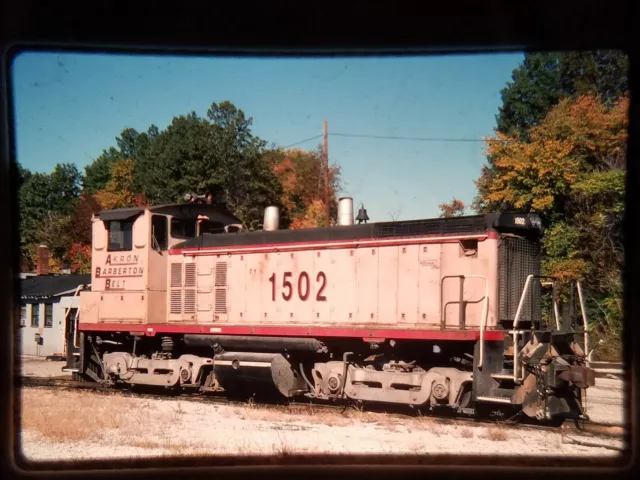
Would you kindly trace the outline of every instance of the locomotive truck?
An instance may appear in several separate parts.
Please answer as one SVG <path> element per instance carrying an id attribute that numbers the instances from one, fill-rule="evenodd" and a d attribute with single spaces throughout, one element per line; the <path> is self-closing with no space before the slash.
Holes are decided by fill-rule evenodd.
<path id="1" fill-rule="evenodd" d="M 278 209 L 268 206 L 262 231 L 245 231 L 240 220 L 224 208 L 205 203 L 184 203 L 102 211 L 92 218 L 92 282 L 90 291 L 80 292 L 81 306 L 70 338 L 66 368 L 78 379 L 112 385 L 142 385 L 199 392 L 220 391 L 240 393 L 272 391 L 287 398 L 339 399 L 412 406 L 430 411 L 441 409 L 470 414 L 498 410 L 519 412 L 539 422 L 559 424 L 566 419 L 588 418 L 582 404 L 586 388 L 594 385 L 594 372 L 587 364 L 588 343 L 586 317 L 577 313 L 561 316 L 555 293 L 551 321 L 542 318 L 542 291 L 549 283 L 557 290 L 557 280 L 540 276 L 542 223 L 533 213 L 507 213 L 402 221 L 370 223 L 363 207 L 354 223 L 352 199 L 340 199 L 338 220 L 335 226 L 290 230 L 280 229 Z"/>

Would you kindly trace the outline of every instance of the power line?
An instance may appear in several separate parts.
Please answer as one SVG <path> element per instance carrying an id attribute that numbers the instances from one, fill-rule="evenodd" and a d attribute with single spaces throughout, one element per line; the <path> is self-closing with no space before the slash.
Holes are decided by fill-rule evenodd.
<path id="1" fill-rule="evenodd" d="M 372 135 L 361 134 L 339 133 L 330 133 L 328 135 L 357 138 L 368 138 L 375 139 L 396 140 L 421 141 L 433 142 L 466 143 L 478 143 L 485 142 L 485 139 L 469 138 L 457 138 L 435 137 L 414 137 L 394 136 Z M 309 141 L 323 137 L 323 133 L 315 136 L 308 138 L 282 148 L 286 149 Z"/>
<path id="2" fill-rule="evenodd" d="M 313 140 L 318 138 L 323 137 L 323 134 L 319 134 L 319 135 L 314 136 L 287 146 L 281 148 L 285 149 Z"/>
<path id="3" fill-rule="evenodd" d="M 433 137 L 409 137 L 393 136 L 371 135 L 357 134 L 341 133 L 337 133 L 333 132 L 335 133 L 330 133 L 330 135 L 346 137 L 367 138 L 378 139 L 401 140 L 421 141 L 444 142 L 484 142 L 484 139 L 462 138 L 455 138 Z"/>

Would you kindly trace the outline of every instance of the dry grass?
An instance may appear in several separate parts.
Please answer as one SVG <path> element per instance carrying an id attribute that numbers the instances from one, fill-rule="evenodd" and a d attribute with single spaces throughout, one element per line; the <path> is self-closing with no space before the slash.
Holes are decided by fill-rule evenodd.
<path id="1" fill-rule="evenodd" d="M 466 428 L 465 428 L 460 431 L 461 438 L 462 437 L 467 439 L 471 438 L 475 437 L 474 436 L 473 432 L 470 429 Z"/>
<path id="2" fill-rule="evenodd" d="M 21 424 L 22 428 L 35 431 L 47 438 L 54 441 L 74 441 L 94 439 L 98 439 L 103 431 L 110 428 L 125 428 L 127 424 L 126 410 L 129 404 L 126 398 L 111 395 L 110 401 L 106 402 L 99 396 L 86 392 L 73 393 L 55 390 L 47 391 L 38 390 L 24 392 L 21 399 Z"/>
<path id="3" fill-rule="evenodd" d="M 492 441 L 505 441 L 509 438 L 508 437 L 504 430 L 497 428 L 492 428 L 487 431 L 486 438 Z"/>

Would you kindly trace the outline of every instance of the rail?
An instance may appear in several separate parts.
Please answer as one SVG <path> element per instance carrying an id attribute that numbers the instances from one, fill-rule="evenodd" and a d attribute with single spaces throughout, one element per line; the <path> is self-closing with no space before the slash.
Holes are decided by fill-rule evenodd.
<path id="1" fill-rule="evenodd" d="M 488 314 L 489 286 L 487 277 L 482 275 L 450 275 L 441 277 L 440 288 L 441 324 L 441 328 L 446 327 L 446 322 L 443 299 L 443 288 L 444 280 L 451 278 L 460 278 L 459 303 L 459 328 L 463 330 L 465 326 L 464 313 L 465 307 L 464 294 L 464 280 L 468 278 L 484 279 L 485 290 L 482 314 L 480 321 L 480 357 L 478 363 L 478 368 L 482 368 L 484 353 L 484 333 L 486 329 L 486 321 Z"/>

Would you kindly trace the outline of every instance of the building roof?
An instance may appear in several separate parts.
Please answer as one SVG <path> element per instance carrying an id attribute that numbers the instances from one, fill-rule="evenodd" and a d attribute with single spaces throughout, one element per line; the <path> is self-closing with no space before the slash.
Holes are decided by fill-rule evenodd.
<path id="1" fill-rule="evenodd" d="M 37 300 L 44 300 L 67 294 L 73 294 L 79 285 L 89 285 L 91 282 L 91 274 L 81 274 L 79 275 L 44 275 L 31 277 L 20 280 L 20 296 L 22 300 L 32 301 Z"/>

